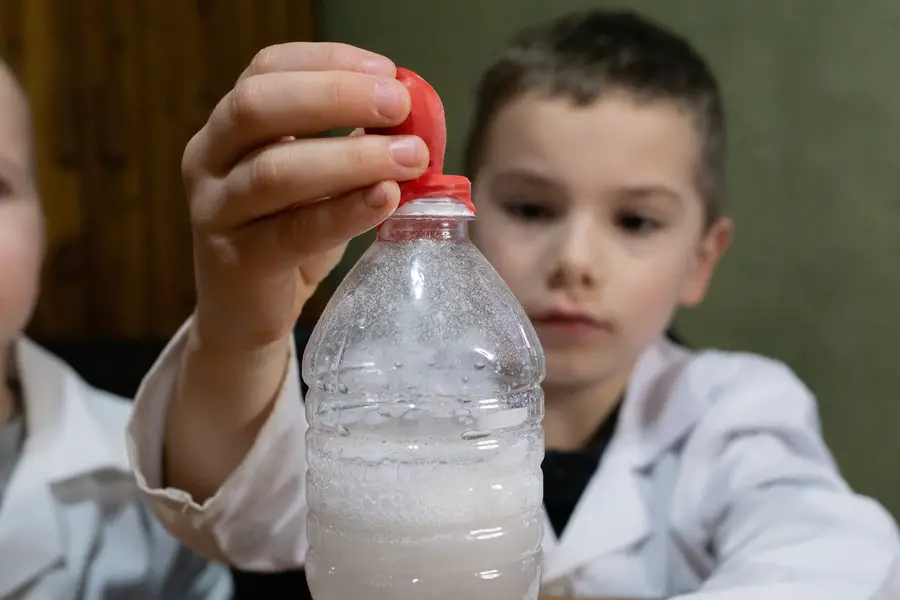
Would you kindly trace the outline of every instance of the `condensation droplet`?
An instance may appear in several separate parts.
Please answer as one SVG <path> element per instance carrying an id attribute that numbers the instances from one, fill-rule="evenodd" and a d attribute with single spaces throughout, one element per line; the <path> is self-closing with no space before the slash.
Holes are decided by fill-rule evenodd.
<path id="1" fill-rule="evenodd" d="M 480 370 L 485 368 L 485 362 L 481 360 L 477 360 L 474 364 L 475 369 L 476 369 Z"/>
<path id="2" fill-rule="evenodd" d="M 403 364 L 399 361 L 396 361 L 394 364 L 394 369 L 398 369 L 402 368 Z"/>
<path id="3" fill-rule="evenodd" d="M 488 437 L 492 434 L 488 431 L 484 431 L 474 430 L 469 429 L 462 432 L 461 437 L 462 439 L 467 441 L 483 439 Z"/>
<path id="4" fill-rule="evenodd" d="M 340 383 L 338 387 L 339 392 L 343 394 L 347 394 L 348 392 L 348 388 L 346 384 L 342 383 Z"/>
<path id="5" fill-rule="evenodd" d="M 467 383 L 469 382 L 469 378 L 467 375 L 463 375 L 461 379 L 463 383 Z"/>

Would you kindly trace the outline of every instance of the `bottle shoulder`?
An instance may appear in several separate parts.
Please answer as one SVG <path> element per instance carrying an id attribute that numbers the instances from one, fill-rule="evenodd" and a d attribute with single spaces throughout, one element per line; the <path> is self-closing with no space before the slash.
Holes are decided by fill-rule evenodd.
<path id="1" fill-rule="evenodd" d="M 524 311 L 507 286 L 482 254 L 468 241 L 448 241 L 424 239 L 397 243 L 377 242 L 370 247 L 339 287 L 316 326 L 304 355 L 304 378 L 307 382 L 334 379 L 339 372 L 373 370 L 396 373 L 405 367 L 419 379 L 426 379 L 425 374 L 451 370 L 472 381 L 483 379 L 486 371 L 505 381 L 502 386 L 514 388 L 536 385 L 544 377 L 543 353 L 536 335 Z"/>

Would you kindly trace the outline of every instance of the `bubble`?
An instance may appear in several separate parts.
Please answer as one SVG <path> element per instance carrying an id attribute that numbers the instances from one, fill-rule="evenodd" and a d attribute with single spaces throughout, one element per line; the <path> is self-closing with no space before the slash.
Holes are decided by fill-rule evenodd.
<path id="1" fill-rule="evenodd" d="M 426 415 L 425 411 L 418 409 L 413 408 L 413 409 L 408 410 L 402 414 L 400 419 L 402 423 L 411 424 L 416 424 L 421 422 L 425 419 Z"/>
<path id="2" fill-rule="evenodd" d="M 476 421 L 476 420 L 471 411 L 467 409 L 460 409 L 454 409 L 454 418 L 459 424 L 467 426 L 473 425 Z"/>
<path id="3" fill-rule="evenodd" d="M 345 425 L 341 424 L 337 424 L 335 425 L 323 425 L 322 428 L 328 431 L 335 433 L 340 436 L 345 437 L 350 436 L 350 431 Z"/>
<path id="4" fill-rule="evenodd" d="M 376 427 L 386 423 L 391 419 L 391 415 L 388 411 L 381 409 L 374 409 L 366 412 L 363 421 L 366 425 Z"/>

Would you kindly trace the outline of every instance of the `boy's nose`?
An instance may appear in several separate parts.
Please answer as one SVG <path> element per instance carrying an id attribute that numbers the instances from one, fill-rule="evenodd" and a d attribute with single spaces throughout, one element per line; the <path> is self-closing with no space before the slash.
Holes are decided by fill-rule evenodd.
<path id="1" fill-rule="evenodd" d="M 597 287 L 601 284 L 603 277 L 603 254 L 598 246 L 592 242 L 597 236 L 583 223 L 576 222 L 562 230 L 556 244 L 555 263 L 551 278 L 550 285 L 554 288 L 583 288 L 592 289 Z"/>

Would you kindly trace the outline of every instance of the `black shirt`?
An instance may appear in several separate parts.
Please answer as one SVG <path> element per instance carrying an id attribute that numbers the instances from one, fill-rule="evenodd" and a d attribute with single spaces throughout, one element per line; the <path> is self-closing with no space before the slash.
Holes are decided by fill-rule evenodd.
<path id="1" fill-rule="evenodd" d="M 547 450 L 542 466 L 544 481 L 544 506 L 557 537 L 561 536 L 587 486 L 597 469 L 615 430 L 618 421 L 621 401 L 596 431 L 592 439 L 584 449 L 579 451 L 565 451 Z"/>

